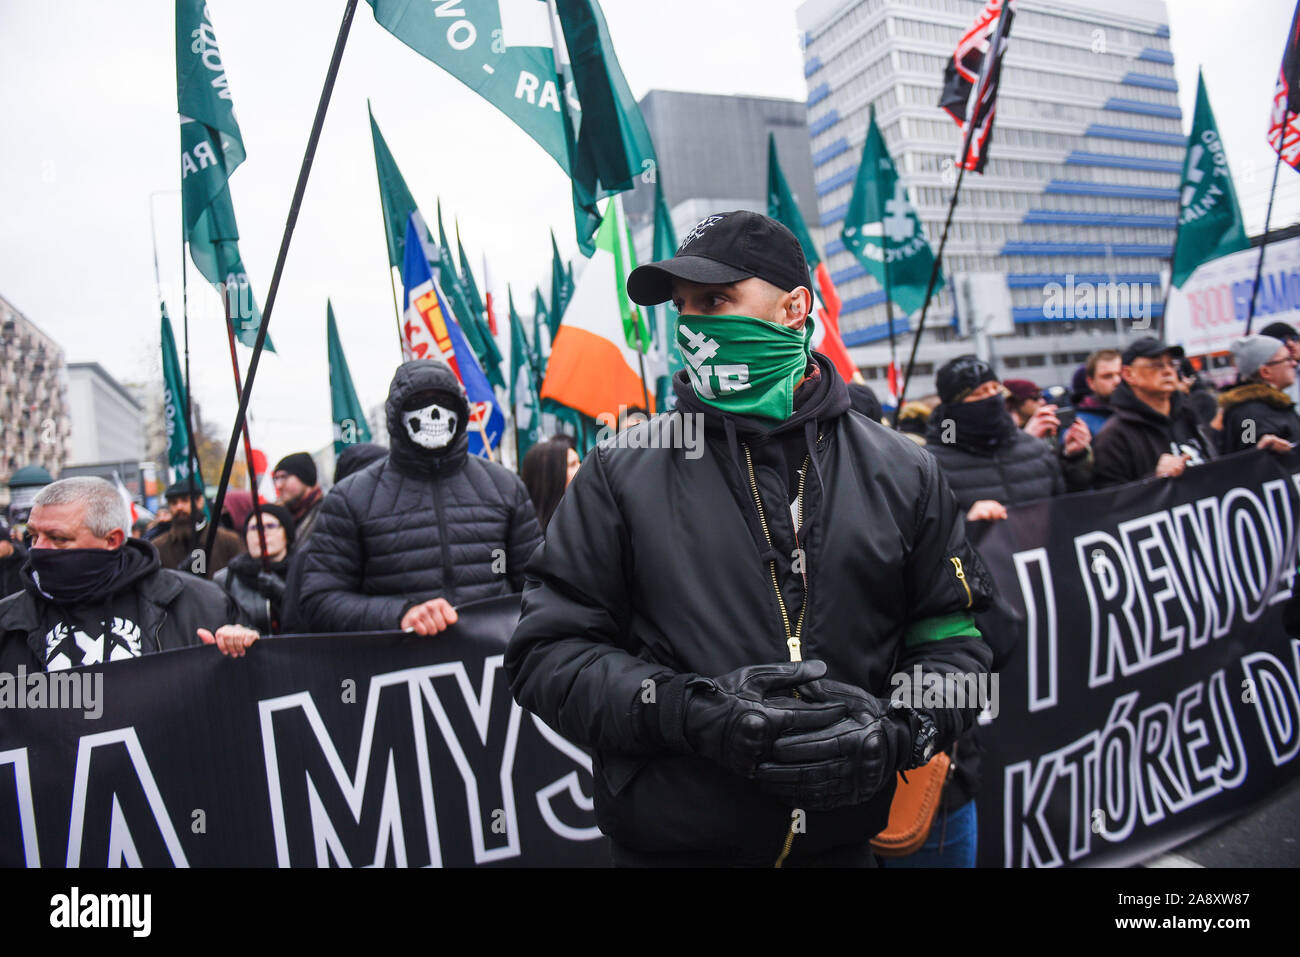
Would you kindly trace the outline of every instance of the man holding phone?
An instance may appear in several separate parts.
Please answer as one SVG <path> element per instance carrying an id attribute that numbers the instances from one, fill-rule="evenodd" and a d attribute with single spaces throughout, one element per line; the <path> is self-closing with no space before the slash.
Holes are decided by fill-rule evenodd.
<path id="1" fill-rule="evenodd" d="M 1047 403 L 1038 385 L 1027 379 L 1006 379 L 1002 384 L 1009 394 L 1007 400 L 1008 410 L 1018 426 L 1028 434 L 1044 440 L 1057 454 L 1068 492 L 1090 489 L 1093 477 L 1093 459 L 1091 451 L 1091 432 L 1086 424 L 1073 409 L 1062 412 L 1057 405 Z"/>

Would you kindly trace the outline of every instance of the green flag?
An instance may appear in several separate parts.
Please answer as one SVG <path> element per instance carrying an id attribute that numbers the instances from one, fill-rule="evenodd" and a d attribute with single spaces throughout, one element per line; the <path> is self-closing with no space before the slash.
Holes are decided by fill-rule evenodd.
<path id="1" fill-rule="evenodd" d="M 484 315 L 487 310 L 483 299 L 480 294 L 461 240 L 458 221 L 456 225 L 458 259 L 461 277 L 470 306 L 474 311 L 475 315 Z"/>
<path id="2" fill-rule="evenodd" d="M 656 381 L 656 409 L 667 410 L 675 406 L 675 395 L 672 388 L 671 381 L 678 371 L 684 368 L 680 353 L 676 346 L 676 332 L 677 312 L 670 301 L 655 307 L 651 307 L 660 347 L 664 352 L 667 372 Z M 677 246 L 676 232 L 662 189 L 662 183 L 657 181 L 655 185 L 655 201 L 652 261 L 662 261 L 674 257 Z"/>
<path id="3" fill-rule="evenodd" d="M 533 338 L 533 348 L 535 379 L 535 385 L 539 392 L 544 379 L 548 355 L 543 339 L 543 328 L 550 330 L 549 312 L 540 288 L 535 288 Z"/>
<path id="4" fill-rule="evenodd" d="M 573 288 L 571 278 L 560 256 L 553 229 L 551 235 L 553 257 L 552 262 L 551 306 L 548 317 L 552 339 L 556 335 L 565 310 L 572 296 Z"/>
<path id="5" fill-rule="evenodd" d="M 542 440 L 541 410 L 535 383 L 529 345 L 524 330 L 523 323 L 516 310 L 512 290 L 508 289 L 509 320 L 511 327 L 511 391 L 510 400 L 517 436 L 517 452 L 520 463 L 531 447 Z"/>
<path id="6" fill-rule="evenodd" d="M 381 205 L 385 227 L 390 267 L 402 268 L 404 263 L 405 235 L 409 216 L 418 208 L 378 127 L 368 102 L 369 118 L 379 186 Z"/>
<path id="7" fill-rule="evenodd" d="M 602 198 L 634 187 L 638 179 L 648 184 L 654 182 L 657 174 L 657 161 L 651 137 L 639 107 L 623 75 L 599 4 L 593 0 L 554 0 L 569 61 L 566 65 L 561 57 L 561 72 L 571 75 L 581 109 L 581 122 L 570 116 L 571 162 L 576 229 L 580 250 L 589 257 L 594 251 L 593 237 L 604 217 L 596 202 Z"/>
<path id="8" fill-rule="evenodd" d="M 908 199 L 876 122 L 873 107 L 853 193 L 845 218 L 841 234 L 845 247 L 852 251 L 867 271 L 886 289 L 889 296 L 906 314 L 922 309 L 934 259 L 918 215 Z M 940 273 L 933 291 L 937 293 L 945 284 Z"/>
<path id="9" fill-rule="evenodd" d="M 508 116 L 552 156 L 567 174 L 570 167 L 562 120 L 560 91 L 556 87 L 556 67 L 552 44 L 552 30 L 546 4 L 532 0 L 528 2 L 482 3 L 412 2 L 408 0 L 368 0 L 377 22 L 401 41 L 460 80 Z"/>
<path id="10" fill-rule="evenodd" d="M 184 231 L 191 258 L 202 275 L 225 295 L 235 334 L 246 346 L 253 347 L 262 320 L 238 248 L 239 235 L 229 188 L 228 178 L 245 159 L 245 152 L 221 55 L 204 0 L 177 0 L 175 10 L 178 111 L 180 115 L 182 196 Z M 264 347 L 275 352 L 269 336 Z"/>
<path id="11" fill-rule="evenodd" d="M 769 132 L 767 215 L 792 231 L 802 247 L 810 273 L 815 271 L 821 260 L 805 223 L 801 212 L 780 166 L 774 135 Z"/>
<path id="12" fill-rule="evenodd" d="M 331 302 L 327 298 L 327 344 L 335 456 L 339 456 L 347 446 L 371 441 L 371 434 L 360 402 L 357 396 L 338 334 Z"/>
<path id="13" fill-rule="evenodd" d="M 476 315 L 467 295 L 465 287 L 457 272 L 445 231 L 439 198 L 437 205 L 437 216 L 439 240 L 436 262 L 431 263 L 437 271 L 438 284 L 449 301 L 454 316 L 459 324 L 487 377 L 492 386 L 507 387 L 500 368 L 502 356 L 484 321 Z"/>
<path id="14" fill-rule="evenodd" d="M 1224 148 L 1218 132 L 1203 78 L 1198 72 L 1198 86 L 1194 120 L 1185 158 L 1180 193 L 1180 209 L 1171 270 L 1171 284 L 1179 288 L 1201 263 L 1249 248 Z"/>
<path id="15" fill-rule="evenodd" d="M 643 118 L 617 63 L 603 16 L 593 0 L 559 0 L 553 20 L 549 4 L 533 0 L 505 0 L 495 3 L 412 2 L 408 0 L 368 0 L 378 24 L 488 100 L 542 146 L 572 178 L 576 228 L 580 247 L 588 254 L 601 217 L 596 202 L 614 192 L 632 188 L 636 176 L 654 177 L 654 154 Z M 554 46 L 558 38 L 562 49 L 558 64 Z"/>
<path id="16" fill-rule="evenodd" d="M 161 350 L 163 377 L 163 405 L 167 439 L 167 459 L 175 481 L 181 481 L 190 474 L 189 428 L 186 419 L 186 392 L 172 329 L 164 303 L 161 308 Z M 202 487 L 201 474 L 198 485 Z"/>

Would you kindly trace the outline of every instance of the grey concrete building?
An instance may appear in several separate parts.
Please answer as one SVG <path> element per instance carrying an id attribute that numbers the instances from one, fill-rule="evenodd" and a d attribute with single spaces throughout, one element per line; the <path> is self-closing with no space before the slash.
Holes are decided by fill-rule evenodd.
<path id="1" fill-rule="evenodd" d="M 112 462 L 141 462 L 146 458 L 145 429 L 145 409 L 131 393 L 96 362 L 70 363 L 67 367 L 68 391 L 68 409 L 71 429 L 67 464 L 76 466 Z"/>
<path id="2" fill-rule="evenodd" d="M 639 103 L 655 144 L 664 194 L 679 238 L 704 216 L 724 210 L 747 209 L 766 213 L 768 136 L 774 134 L 784 173 L 808 223 L 815 226 L 818 216 L 805 104 L 796 101 L 762 97 L 718 95 L 652 90 Z M 638 261 L 647 261 L 652 242 L 654 188 L 640 183 L 635 190 L 624 194 L 624 209 L 634 237 Z"/>
<path id="3" fill-rule="evenodd" d="M 40 465 L 57 478 L 67 460 L 68 420 L 64 353 L 60 346 L 7 301 L 0 297 L 0 496 L 7 496 L 6 488 L 9 476 L 18 469 L 30 465 Z"/>

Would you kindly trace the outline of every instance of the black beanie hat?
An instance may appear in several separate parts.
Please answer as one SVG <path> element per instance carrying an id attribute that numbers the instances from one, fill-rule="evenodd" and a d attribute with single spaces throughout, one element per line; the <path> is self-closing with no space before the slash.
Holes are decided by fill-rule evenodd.
<path id="1" fill-rule="evenodd" d="M 317 485 L 317 469 L 314 461 L 308 452 L 297 452 L 286 456 L 277 463 L 272 473 L 285 471 L 300 479 L 306 485 L 310 487 Z"/>
<path id="2" fill-rule="evenodd" d="M 285 531 L 287 547 L 292 547 L 296 532 L 296 523 L 288 509 L 280 505 L 272 503 L 264 503 L 259 506 L 264 520 L 269 516 L 274 516 Z M 256 528 L 256 513 L 251 509 L 244 524 L 244 532 Z"/>
<path id="3" fill-rule="evenodd" d="M 984 382 L 997 381 L 996 375 L 988 364 L 974 355 L 964 355 L 955 358 L 944 365 L 938 371 L 936 377 L 936 388 L 941 401 L 946 405 L 959 401 Z"/>

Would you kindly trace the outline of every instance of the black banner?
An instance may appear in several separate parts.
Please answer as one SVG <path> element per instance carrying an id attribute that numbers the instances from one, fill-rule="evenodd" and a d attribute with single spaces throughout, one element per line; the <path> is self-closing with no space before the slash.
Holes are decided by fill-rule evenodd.
<path id="1" fill-rule="evenodd" d="M 987 749 L 978 806 L 980 863 L 984 866 L 1131 865 L 1224 822 L 1294 778 L 1300 765 L 1300 645 L 1282 631 L 1282 610 L 1295 575 L 1296 523 L 1300 516 L 1300 454 L 1275 455 L 1253 450 L 1188 470 L 1182 477 L 1048 500 L 1010 510 L 1010 517 L 971 534 L 1015 616 L 1018 646 L 1000 673 L 998 713 L 980 732 Z"/>
<path id="2" fill-rule="evenodd" d="M 225 658 L 213 648 L 189 649 L 60 673 L 0 678 L 0 866 L 70 866 L 609 865 L 608 845 L 594 825 L 590 757 L 514 704 L 500 663 L 519 614 L 518 596 L 461 606 L 458 625 L 434 638 L 400 634 L 301 636 L 259 640 L 242 660 Z"/>

